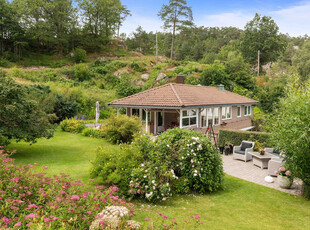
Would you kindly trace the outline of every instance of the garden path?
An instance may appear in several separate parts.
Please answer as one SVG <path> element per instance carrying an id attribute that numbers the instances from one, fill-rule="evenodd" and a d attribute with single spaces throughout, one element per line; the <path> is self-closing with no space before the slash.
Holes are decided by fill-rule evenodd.
<path id="1" fill-rule="evenodd" d="M 268 170 L 266 169 L 262 169 L 258 167 L 253 165 L 252 161 L 245 162 L 237 160 L 233 160 L 232 155 L 222 155 L 224 171 L 227 174 L 238 178 L 258 184 L 268 187 L 272 188 L 288 193 L 295 195 L 301 195 L 301 181 L 295 179 L 291 189 L 282 189 L 279 185 L 276 177 L 273 177 L 274 181 L 273 183 L 269 183 L 265 182 L 264 178 L 269 175 L 268 174 Z"/>

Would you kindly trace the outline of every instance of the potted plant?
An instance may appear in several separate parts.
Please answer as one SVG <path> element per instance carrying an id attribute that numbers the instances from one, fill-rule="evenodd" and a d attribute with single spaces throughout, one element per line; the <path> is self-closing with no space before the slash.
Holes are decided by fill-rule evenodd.
<path id="1" fill-rule="evenodd" d="M 259 151 L 260 156 L 261 155 L 264 155 L 265 153 L 265 149 L 261 148 Z"/>
<path id="2" fill-rule="evenodd" d="M 293 182 L 293 180 L 292 173 L 288 170 L 283 167 L 280 167 L 275 173 L 277 176 L 278 174 L 278 182 L 280 187 L 282 188 L 289 189 L 291 186 Z"/>

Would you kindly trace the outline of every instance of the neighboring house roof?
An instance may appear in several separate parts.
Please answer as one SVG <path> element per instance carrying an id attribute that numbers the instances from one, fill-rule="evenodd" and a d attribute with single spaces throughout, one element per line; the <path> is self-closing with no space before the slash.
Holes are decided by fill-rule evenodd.
<path id="1" fill-rule="evenodd" d="M 232 105 L 245 104 L 257 104 L 258 102 L 254 100 L 248 98 L 228 91 L 220 91 L 218 87 L 205 86 L 193 85 L 171 83 L 161 86 L 157 87 L 111 102 L 108 104 L 109 106 L 122 107 L 150 108 L 195 108 L 205 106 Z"/>

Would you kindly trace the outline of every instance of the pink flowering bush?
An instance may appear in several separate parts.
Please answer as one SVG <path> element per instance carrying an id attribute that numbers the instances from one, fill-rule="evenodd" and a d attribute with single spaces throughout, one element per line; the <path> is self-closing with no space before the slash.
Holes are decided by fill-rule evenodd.
<path id="1" fill-rule="evenodd" d="M 122 206 L 130 208 L 133 205 L 115 195 L 119 188 L 112 186 L 104 190 L 103 186 L 98 186 L 89 191 L 89 188 L 79 180 L 73 181 L 68 175 L 62 174 L 60 176 L 48 177 L 43 173 L 35 174 L 32 169 L 35 165 L 31 164 L 24 166 L 14 164 L 14 160 L 2 152 L 0 155 L 0 229 L 14 228 L 23 229 L 41 229 L 47 227 L 54 229 L 88 229 L 91 224 L 95 219 L 97 214 L 103 210 L 108 206 Z M 134 215 L 131 209 L 130 214 L 127 219 Z M 42 170 L 45 170 L 46 166 L 42 166 Z"/>

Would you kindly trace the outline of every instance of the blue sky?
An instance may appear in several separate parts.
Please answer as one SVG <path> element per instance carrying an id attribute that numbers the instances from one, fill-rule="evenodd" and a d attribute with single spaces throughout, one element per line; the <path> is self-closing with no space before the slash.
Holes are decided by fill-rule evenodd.
<path id="1" fill-rule="evenodd" d="M 306 34 L 310 34 L 310 0 L 304 1 L 282 0 L 255 0 L 251 1 L 241 0 L 217 0 L 187 0 L 188 5 L 192 7 L 194 22 L 197 26 L 216 26 L 220 27 L 225 26 L 234 26 L 239 28 L 243 28 L 247 22 L 253 18 L 256 12 L 262 15 L 271 16 L 277 23 L 282 33 L 287 33 L 292 36 L 297 36 Z M 128 7 L 132 14 L 132 16 L 127 18 L 120 31 L 129 34 L 133 31 L 140 25 L 147 31 L 162 31 L 162 23 L 157 15 L 158 12 L 163 4 L 168 4 L 170 0 L 122 0 L 122 3 Z"/>

